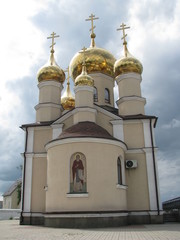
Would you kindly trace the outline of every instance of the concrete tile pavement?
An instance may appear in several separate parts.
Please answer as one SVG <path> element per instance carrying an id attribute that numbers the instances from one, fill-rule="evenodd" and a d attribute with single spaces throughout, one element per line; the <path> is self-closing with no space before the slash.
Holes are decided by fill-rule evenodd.
<path id="1" fill-rule="evenodd" d="M 6 220 L 4 221 L 0 221 L 0 240 L 61 240 L 120 240 L 180 240 L 180 223 L 165 224 L 157 225 L 140 225 L 130 226 L 115 228 L 93 229 L 70 229 L 50 228 L 35 226 L 20 226 L 18 220 Z"/>

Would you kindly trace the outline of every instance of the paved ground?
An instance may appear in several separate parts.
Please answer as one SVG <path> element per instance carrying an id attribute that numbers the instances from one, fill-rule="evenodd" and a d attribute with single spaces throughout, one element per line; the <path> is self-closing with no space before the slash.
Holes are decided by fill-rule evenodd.
<path id="1" fill-rule="evenodd" d="M 157 225 L 143 225 L 131 226 L 115 228 L 93 229 L 82 230 L 80 229 L 66 229 L 50 228 L 35 226 L 20 226 L 18 220 L 6 220 L 4 221 L 0 221 L 0 240 L 57 240 L 55 239 L 62 240 L 88 240 L 92 239 L 97 240 L 141 240 L 180 240 L 180 223 L 165 224 Z"/>

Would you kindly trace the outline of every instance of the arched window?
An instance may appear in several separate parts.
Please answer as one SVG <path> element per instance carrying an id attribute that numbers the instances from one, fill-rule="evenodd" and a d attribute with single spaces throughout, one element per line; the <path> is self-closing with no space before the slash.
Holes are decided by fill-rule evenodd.
<path id="1" fill-rule="evenodd" d="M 109 89 L 105 88 L 105 103 L 110 103 L 110 96 Z"/>
<path id="2" fill-rule="evenodd" d="M 119 157 L 118 156 L 117 164 L 118 178 L 118 184 L 121 185 L 122 185 L 122 170 L 121 161 Z"/>
<path id="3" fill-rule="evenodd" d="M 98 92 L 96 87 L 94 87 L 94 102 L 97 102 L 98 100 Z"/>
<path id="4" fill-rule="evenodd" d="M 86 180 L 86 158 L 84 154 L 79 152 L 75 152 L 71 157 L 70 162 L 70 193 L 83 193 L 87 192 L 86 185 L 87 187 Z"/>

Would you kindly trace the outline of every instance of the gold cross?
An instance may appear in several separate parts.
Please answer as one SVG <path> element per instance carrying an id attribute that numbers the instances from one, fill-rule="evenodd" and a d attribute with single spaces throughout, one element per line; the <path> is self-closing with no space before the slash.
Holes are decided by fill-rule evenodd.
<path id="1" fill-rule="evenodd" d="M 55 34 L 57 33 L 53 32 L 50 37 L 47 37 L 47 39 L 52 39 L 52 45 L 50 46 L 51 50 L 51 52 L 54 52 L 54 46 L 56 43 L 54 41 L 55 37 L 56 38 L 60 36 Z"/>
<path id="2" fill-rule="evenodd" d="M 79 53 L 83 53 L 83 64 L 81 65 L 85 65 L 85 51 L 88 49 L 85 47 L 83 47 L 81 52 Z"/>
<path id="3" fill-rule="evenodd" d="M 93 31 L 90 33 L 94 34 L 94 30 L 96 26 L 93 25 L 93 20 L 95 20 L 99 19 L 99 17 L 95 17 L 95 15 L 91 14 L 88 19 L 84 19 L 87 21 L 91 21 L 91 27 L 90 31 Z"/>
<path id="4" fill-rule="evenodd" d="M 124 40 L 123 44 L 127 44 L 126 40 L 127 34 L 125 34 L 125 29 L 129 29 L 131 27 L 126 27 L 126 24 L 123 23 L 119 26 L 121 27 L 117 29 L 117 31 L 122 30 L 123 32 L 123 36 L 124 37 L 120 38 Z"/>
<path id="5" fill-rule="evenodd" d="M 68 67 L 64 72 L 67 72 L 68 76 L 67 77 L 67 85 L 70 85 L 69 79 L 70 79 L 69 66 Z"/>

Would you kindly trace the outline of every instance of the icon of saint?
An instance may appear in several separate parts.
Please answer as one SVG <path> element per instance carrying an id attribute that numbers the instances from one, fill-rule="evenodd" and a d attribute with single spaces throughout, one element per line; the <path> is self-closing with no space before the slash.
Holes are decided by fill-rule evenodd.
<path id="1" fill-rule="evenodd" d="M 83 188 L 84 180 L 84 168 L 82 160 L 80 159 L 80 155 L 78 154 L 77 153 L 76 158 L 73 163 L 72 169 L 73 179 L 73 191 L 76 192 L 81 192 Z"/>

